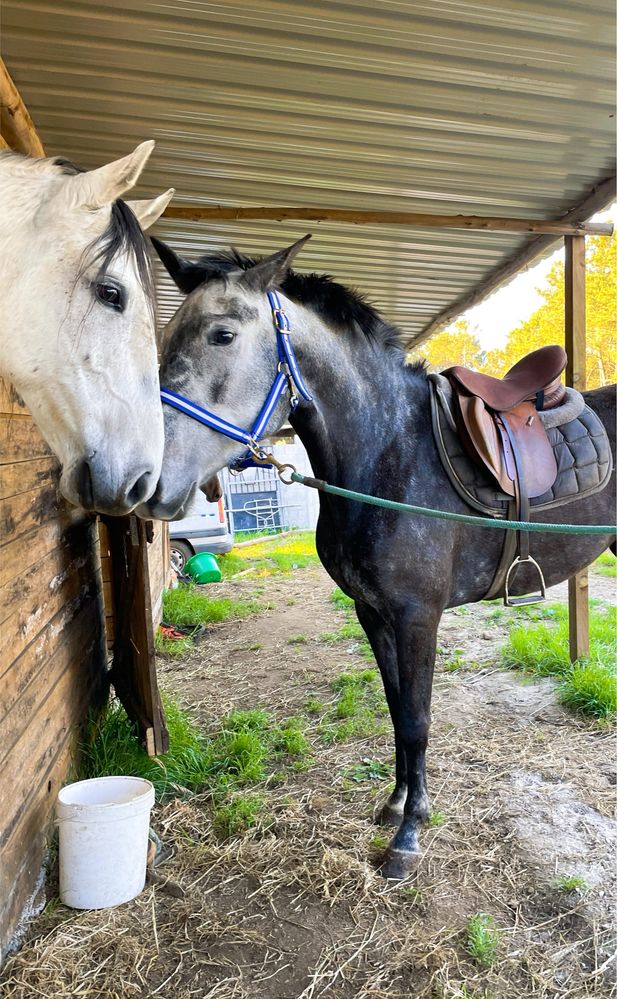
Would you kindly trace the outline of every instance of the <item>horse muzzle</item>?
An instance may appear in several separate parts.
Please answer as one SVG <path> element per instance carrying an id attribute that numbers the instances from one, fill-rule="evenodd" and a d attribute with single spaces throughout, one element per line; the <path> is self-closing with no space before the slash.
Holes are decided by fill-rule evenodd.
<path id="1" fill-rule="evenodd" d="M 121 476 L 114 473 L 110 465 L 102 459 L 95 456 L 75 463 L 68 473 L 62 475 L 60 486 L 61 492 L 72 503 L 89 511 L 102 513 L 112 516 L 120 516 L 128 514 L 137 506 L 148 500 L 156 487 L 156 476 L 154 468 L 145 466 L 133 468 Z"/>

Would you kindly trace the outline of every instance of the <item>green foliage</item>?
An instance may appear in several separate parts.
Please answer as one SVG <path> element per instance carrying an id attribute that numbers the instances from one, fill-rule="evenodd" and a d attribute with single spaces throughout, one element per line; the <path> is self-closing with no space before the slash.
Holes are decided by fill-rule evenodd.
<path id="1" fill-rule="evenodd" d="M 497 929 L 493 918 L 485 913 L 478 913 L 470 918 L 467 925 L 465 947 L 466 952 L 479 964 L 484 967 L 489 967 L 493 965 L 497 957 L 501 941 L 501 931 Z"/>
<path id="2" fill-rule="evenodd" d="M 600 718 L 613 716 L 617 709 L 617 695 L 615 669 L 617 650 L 617 608 L 603 606 L 590 609 L 590 651 L 589 658 L 574 665 L 570 663 L 568 647 L 568 623 L 565 608 L 555 614 L 553 625 L 520 626 L 512 628 L 508 641 L 502 651 L 502 661 L 505 666 L 544 676 L 557 676 L 560 681 L 558 689 L 561 701 L 574 710 Z"/>
<path id="3" fill-rule="evenodd" d="M 133 727 L 119 702 L 109 705 L 99 721 L 92 729 L 91 738 L 81 746 L 81 778 L 120 774 L 140 776 L 153 782 L 158 796 L 189 791 L 209 792 L 216 806 L 222 807 L 234 792 L 263 781 L 274 768 L 287 758 L 295 763 L 307 754 L 309 746 L 298 719 L 291 718 L 277 726 L 267 712 L 259 709 L 231 711 L 222 721 L 220 730 L 211 738 L 205 737 L 187 713 L 165 695 L 163 701 L 166 713 L 170 739 L 170 750 L 156 759 L 149 758 L 136 740 Z"/>
<path id="4" fill-rule="evenodd" d="M 307 642 L 306 636 L 302 634 L 298 634 L 300 635 L 291 636 L 287 639 L 289 644 L 303 644 Z"/>
<path id="5" fill-rule="evenodd" d="M 381 761 L 368 758 L 363 758 L 360 763 L 354 765 L 348 768 L 344 771 L 344 775 L 347 779 L 357 783 L 362 783 L 366 781 L 379 781 L 388 780 L 390 776 L 392 768 Z"/>
<path id="6" fill-rule="evenodd" d="M 310 697 L 305 701 L 304 706 L 304 711 L 311 715 L 318 715 L 322 712 L 324 707 L 323 702 L 316 698 Z"/>
<path id="7" fill-rule="evenodd" d="M 235 798 L 214 810 L 213 819 L 214 830 L 221 839 L 227 839 L 239 834 L 254 826 L 263 810 L 264 806 L 263 798 L 255 795 L 250 795 Z"/>
<path id="8" fill-rule="evenodd" d="M 586 242 L 586 320 L 587 342 L 587 387 L 592 388 L 616 381 L 617 343 L 614 333 L 617 323 L 616 301 L 617 263 L 614 240 L 601 237 L 589 237 Z M 547 344 L 563 344 L 565 320 L 564 314 L 565 300 L 564 289 L 565 283 L 563 259 L 554 264 L 546 278 L 545 288 L 538 289 L 544 302 L 527 320 L 509 334 L 503 350 L 490 352 L 491 374 L 501 376 L 519 359 L 530 351 Z"/>
<path id="9" fill-rule="evenodd" d="M 612 578 L 617 578 L 617 560 L 611 551 L 606 551 L 594 562 L 591 568 L 600 575 Z"/>
<path id="10" fill-rule="evenodd" d="M 446 817 L 444 813 L 437 811 L 433 811 L 430 816 L 428 822 L 429 827 L 434 828 L 440 827 L 444 825 L 446 821 Z"/>
<path id="11" fill-rule="evenodd" d="M 585 879 L 578 875 L 561 875 L 551 882 L 552 887 L 561 892 L 568 893 L 577 890 L 583 891 L 588 890 L 589 886 Z"/>
<path id="12" fill-rule="evenodd" d="M 318 732 L 321 741 L 327 744 L 342 742 L 353 736 L 365 736 L 381 730 L 380 718 L 388 713 L 384 695 L 378 680 L 378 673 L 373 668 L 342 673 L 330 683 L 331 688 L 337 695 L 334 705 L 319 723 Z"/>
<path id="13" fill-rule="evenodd" d="M 170 739 L 170 750 L 154 760 L 148 756 L 138 743 L 133 726 L 119 702 L 114 701 L 107 706 L 98 721 L 92 726 L 89 739 L 80 745 L 80 757 L 79 778 L 84 779 L 101 776 L 120 775 L 138 776 L 150 780 L 159 796 L 202 786 L 209 764 L 210 756 L 206 745 L 190 716 L 165 695 L 163 699 Z"/>
<path id="14" fill-rule="evenodd" d="M 389 844 L 389 838 L 382 833 L 375 833 L 370 842 L 371 847 L 381 851 L 386 849 Z"/>
<path id="15" fill-rule="evenodd" d="M 224 580 L 247 570 L 252 570 L 255 576 L 268 576 L 274 574 L 285 574 L 318 563 L 313 532 L 297 531 L 273 541 L 252 545 L 245 548 L 236 548 L 231 552 L 220 557 L 219 563 Z"/>
<path id="16" fill-rule="evenodd" d="M 240 619 L 260 612 L 265 607 L 256 601 L 234 600 L 226 598 L 214 598 L 207 596 L 197 585 L 192 584 L 180 584 L 176 589 L 165 591 L 163 598 L 163 612 L 165 620 L 176 627 L 193 627 L 202 624 L 220 622 L 231 618 Z"/>
<path id="17" fill-rule="evenodd" d="M 409 361 L 425 360 L 431 371 L 440 371 L 457 364 L 481 370 L 486 366 L 486 355 L 477 339 L 472 333 L 466 320 L 459 320 L 450 327 L 432 337 L 410 354 Z"/>
<path id="18" fill-rule="evenodd" d="M 193 639 L 189 636 L 178 639 L 172 639 L 165 635 L 158 628 L 155 637 L 155 648 L 158 653 L 166 655 L 171 658 L 183 658 L 194 646 Z"/>
<path id="19" fill-rule="evenodd" d="M 331 601 L 340 609 L 353 609 L 354 605 L 354 601 L 349 597 L 337 586 L 331 594 Z"/>

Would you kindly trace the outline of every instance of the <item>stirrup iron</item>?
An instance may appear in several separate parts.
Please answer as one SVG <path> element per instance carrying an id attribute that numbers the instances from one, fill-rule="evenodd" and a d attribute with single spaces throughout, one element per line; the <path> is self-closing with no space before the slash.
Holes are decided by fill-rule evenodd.
<path id="1" fill-rule="evenodd" d="M 520 606 L 529 605 L 541 602 L 546 599 L 546 586 L 543 574 L 540 566 L 532 556 L 528 555 L 524 557 L 518 556 L 514 559 L 509 568 L 507 573 L 505 583 L 504 606 Z M 510 596 L 509 589 L 510 584 L 519 567 L 524 564 L 529 564 L 536 570 L 539 581 L 539 592 L 515 597 Z"/>

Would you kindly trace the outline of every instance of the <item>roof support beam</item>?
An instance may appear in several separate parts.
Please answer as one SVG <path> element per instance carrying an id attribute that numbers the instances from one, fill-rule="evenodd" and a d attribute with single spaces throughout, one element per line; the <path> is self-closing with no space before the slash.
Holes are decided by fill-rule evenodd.
<path id="1" fill-rule="evenodd" d="M 538 257 L 559 241 L 553 235 L 538 235 L 529 241 L 522 249 L 517 251 L 502 264 L 492 270 L 484 280 L 439 313 L 413 340 L 410 346 L 416 347 L 450 324 L 464 312 L 483 301 L 490 294 L 508 281 Z M 617 178 L 613 175 L 596 186 L 589 196 L 568 212 L 563 218 L 563 222 L 570 221 L 575 222 L 587 218 L 611 204 L 616 199 L 616 182 Z"/>
<path id="2" fill-rule="evenodd" d="M 239 221 L 244 220 L 280 221 L 290 220 L 313 222 L 337 222 L 349 224 L 370 224 L 412 226 L 427 228 L 447 228 L 532 234 L 548 234 L 553 236 L 576 235 L 612 235 L 613 225 L 606 223 L 587 223 L 576 220 L 538 220 L 501 217 L 454 215 L 440 215 L 410 212 L 353 210 L 329 208 L 236 206 L 175 204 L 168 207 L 164 213 L 164 218 L 188 221 L 223 220 Z"/>
<path id="3" fill-rule="evenodd" d="M 41 157 L 45 156 L 44 148 L 25 105 L 3 61 L 0 57 L 0 132 L 7 146 L 20 153 L 36 157 Z"/>

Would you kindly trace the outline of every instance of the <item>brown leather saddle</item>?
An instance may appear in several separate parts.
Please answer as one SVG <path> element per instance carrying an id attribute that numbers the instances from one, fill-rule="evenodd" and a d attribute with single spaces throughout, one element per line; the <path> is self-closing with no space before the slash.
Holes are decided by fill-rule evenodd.
<path id="1" fill-rule="evenodd" d="M 552 345 L 533 351 L 514 365 L 502 380 L 455 365 L 441 373 L 448 378 L 453 390 L 455 419 L 461 441 L 471 458 L 486 467 L 496 480 L 503 492 L 515 498 L 518 521 L 528 521 L 530 516 L 529 500 L 546 492 L 557 479 L 557 466 L 552 447 L 538 412 L 558 406 L 564 398 L 566 388 L 559 379 L 568 361 L 563 347 Z M 517 535 L 517 555 L 510 567 L 506 578 L 505 603 L 511 605 L 536 602 L 545 598 L 545 585 L 541 569 L 529 553 L 529 532 L 519 531 Z M 524 562 L 536 568 L 540 584 L 540 593 L 521 597 L 509 597 L 509 586 L 516 570 Z"/>

